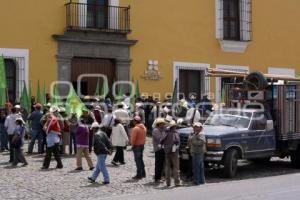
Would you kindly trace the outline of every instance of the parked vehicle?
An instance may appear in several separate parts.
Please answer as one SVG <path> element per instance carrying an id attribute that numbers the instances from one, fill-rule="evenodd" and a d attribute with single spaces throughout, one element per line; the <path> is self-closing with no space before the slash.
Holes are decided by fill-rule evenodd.
<path id="1" fill-rule="evenodd" d="M 204 130 L 207 141 L 207 152 L 205 162 L 224 166 L 223 170 L 225 177 L 231 178 L 235 176 L 237 172 L 238 164 L 238 159 L 247 159 L 256 162 L 268 162 L 272 156 L 277 156 L 281 158 L 287 157 L 291 157 L 291 163 L 296 167 L 300 168 L 300 84 L 296 83 L 288 83 L 280 84 L 263 80 L 263 75 L 258 73 L 248 75 L 245 80 L 251 80 L 251 82 L 245 82 L 241 84 L 228 84 L 226 87 L 226 108 L 213 111 L 204 124 Z M 191 127 L 178 129 L 181 138 L 180 157 L 182 162 L 190 159 L 189 153 L 187 147 L 187 141 L 188 137 L 193 131 Z"/>

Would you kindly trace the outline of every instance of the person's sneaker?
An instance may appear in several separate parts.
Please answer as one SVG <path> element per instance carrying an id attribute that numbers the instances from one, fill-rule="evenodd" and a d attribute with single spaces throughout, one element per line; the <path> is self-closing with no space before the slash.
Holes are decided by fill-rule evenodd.
<path id="1" fill-rule="evenodd" d="M 93 169 L 94 171 L 94 167 L 90 167 L 91 172 Z"/>
<path id="2" fill-rule="evenodd" d="M 106 185 L 111 183 L 107 181 L 103 181 L 102 184 Z"/>
<path id="3" fill-rule="evenodd" d="M 124 162 L 120 162 L 120 165 L 125 165 L 127 163 Z"/>
<path id="4" fill-rule="evenodd" d="M 49 168 L 44 166 L 40 168 L 42 169 L 40 170 L 47 170 Z"/>
<path id="5" fill-rule="evenodd" d="M 57 168 L 58 169 L 62 169 L 63 167 L 63 165 L 57 165 L 56 169 Z"/>
<path id="6" fill-rule="evenodd" d="M 115 166 L 118 166 L 118 164 L 114 161 L 110 162 Z"/>
<path id="7" fill-rule="evenodd" d="M 132 178 L 132 179 L 137 180 L 142 179 L 142 177 L 140 176 L 135 176 L 133 177 Z"/>
<path id="8" fill-rule="evenodd" d="M 88 179 L 91 183 L 95 183 L 95 181 L 92 177 L 88 177 Z"/>
<path id="9" fill-rule="evenodd" d="M 24 167 L 25 167 L 29 164 L 27 163 L 25 163 L 21 166 Z"/>
<path id="10" fill-rule="evenodd" d="M 78 167 L 74 170 L 78 171 L 82 171 L 84 169 L 82 167 Z"/>

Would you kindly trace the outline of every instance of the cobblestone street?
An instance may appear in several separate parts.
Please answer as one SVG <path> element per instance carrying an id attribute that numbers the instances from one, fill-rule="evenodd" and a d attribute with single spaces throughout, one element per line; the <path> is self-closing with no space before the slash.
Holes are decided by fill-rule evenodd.
<path id="1" fill-rule="evenodd" d="M 135 166 L 133 158 L 132 151 L 125 151 L 125 155 L 126 165 L 117 167 L 110 164 L 112 157 L 108 157 L 107 162 L 111 180 L 111 184 L 107 185 L 99 184 L 103 181 L 101 173 L 96 184 L 91 184 L 87 181 L 87 177 L 91 175 L 92 171 L 89 171 L 85 160 L 83 158 L 83 166 L 85 170 L 80 172 L 74 171 L 76 167 L 76 161 L 74 156 L 68 156 L 61 158 L 63 159 L 64 169 L 55 169 L 57 163 L 53 160 L 51 163 L 50 169 L 46 171 L 41 171 L 43 156 L 35 154 L 31 156 L 26 156 L 29 166 L 23 167 L 11 168 L 7 162 L 9 158 L 7 152 L 0 154 L 0 199 L 84 199 L 97 199 L 114 195 L 129 194 L 138 194 L 155 190 L 152 184 L 152 180 L 154 165 L 154 154 L 149 152 L 153 149 L 149 141 L 148 142 L 145 151 L 145 162 L 147 173 L 147 178 L 139 181 L 134 181 L 130 178 L 135 175 Z M 92 157 L 95 165 L 96 158 L 94 153 Z"/>
<path id="2" fill-rule="evenodd" d="M 149 137 L 145 149 L 144 159 L 147 173 L 147 178 L 137 181 L 132 180 L 131 177 L 135 175 L 135 166 L 132 151 L 125 151 L 126 165 L 117 167 L 113 166 L 111 163 L 112 156 L 108 157 L 107 162 L 111 180 L 111 184 L 107 185 L 102 185 L 102 175 L 99 176 L 98 183 L 92 184 L 87 181 L 87 177 L 92 173 L 88 168 L 86 161 L 83 158 L 83 166 L 85 170 L 80 172 L 74 171 L 76 167 L 76 161 L 74 156 L 67 156 L 63 157 L 64 169 L 55 169 L 57 163 L 53 160 L 51 163 L 50 169 L 45 171 L 41 171 L 42 162 L 44 157 L 36 154 L 30 156 L 26 156 L 29 166 L 13 168 L 7 163 L 8 159 L 8 152 L 0 154 L 0 200 L 13 199 L 81 199 L 99 199 L 117 197 L 121 195 L 134 195 L 150 193 L 156 193 L 167 189 L 167 191 L 184 190 L 191 185 L 188 183 L 183 182 L 184 187 L 178 188 L 173 187 L 167 188 L 164 183 L 159 185 L 155 185 L 152 178 L 154 173 L 154 155 L 152 149 L 151 139 Z M 230 184 L 241 180 L 261 178 L 280 175 L 299 173 L 299 170 L 291 168 L 289 160 L 281 160 L 274 157 L 269 164 L 261 165 L 250 164 L 246 161 L 240 161 L 237 177 L 233 179 L 227 179 L 221 178 L 221 170 L 206 170 L 206 177 L 207 185 L 215 186 L 222 182 L 227 182 Z M 92 157 L 95 165 L 96 158 L 93 153 Z M 208 187 L 206 186 L 198 186 L 201 187 Z"/>

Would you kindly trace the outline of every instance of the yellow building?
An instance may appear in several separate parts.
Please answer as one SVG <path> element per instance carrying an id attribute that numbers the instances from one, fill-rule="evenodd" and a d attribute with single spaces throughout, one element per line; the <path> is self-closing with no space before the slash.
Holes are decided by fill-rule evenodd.
<path id="1" fill-rule="evenodd" d="M 167 94 L 172 92 L 174 81 L 178 80 L 178 90 L 187 95 L 191 92 L 200 95 L 210 93 L 212 98 L 220 102 L 222 83 L 234 80 L 217 78 L 206 78 L 205 74 L 208 67 L 241 71 L 260 71 L 264 73 L 284 74 L 295 76 L 299 73 L 300 57 L 300 26 L 297 21 L 300 17 L 298 10 L 300 2 L 296 0 L 192 0 L 185 1 L 173 0 L 80 0 L 76 1 L 58 0 L 45 1 L 37 0 L 29 0 L 23 1 L 12 0 L 1 2 L 0 12 L 1 22 L 0 52 L 6 59 L 8 72 L 11 97 L 19 97 L 23 82 L 32 81 L 33 91 L 36 91 L 37 80 L 45 81 L 49 92 L 50 85 L 53 81 L 60 80 L 62 93 L 66 94 L 68 81 L 78 88 L 76 83 L 78 77 L 82 78 L 81 90 L 82 94 L 92 94 L 96 87 L 97 78 L 90 76 L 107 75 L 111 87 L 115 80 L 139 80 L 141 91 L 150 95 L 159 96 L 163 100 Z"/>

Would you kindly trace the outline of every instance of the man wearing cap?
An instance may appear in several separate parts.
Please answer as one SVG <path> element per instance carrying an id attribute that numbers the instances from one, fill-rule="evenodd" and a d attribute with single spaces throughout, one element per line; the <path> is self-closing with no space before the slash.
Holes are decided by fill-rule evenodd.
<path id="1" fill-rule="evenodd" d="M 206 141 L 204 133 L 202 124 L 200 122 L 196 122 L 193 126 L 194 132 L 189 138 L 188 141 L 188 145 L 190 149 L 190 151 L 192 155 L 193 164 L 194 184 L 197 185 L 201 184 L 205 184 L 204 167 L 204 161 L 203 163 L 204 158 L 204 154 L 206 151 Z"/>
<path id="2" fill-rule="evenodd" d="M 16 128 L 16 124 L 15 122 L 17 118 L 21 118 L 21 115 L 16 112 L 16 108 L 12 108 L 11 110 L 11 114 L 8 115 L 5 121 L 4 126 L 6 129 L 8 136 L 9 145 L 10 151 L 10 157 L 9 162 L 13 162 L 14 154 L 14 150 L 11 146 L 15 128 Z"/>
<path id="3" fill-rule="evenodd" d="M 29 115 L 30 116 L 26 119 L 31 122 L 31 128 L 32 126 L 31 135 L 31 141 L 28 147 L 28 154 L 32 154 L 33 152 L 34 145 L 36 140 L 38 140 L 38 153 L 41 154 L 43 153 L 42 149 L 43 141 L 43 134 L 42 125 L 40 122 L 43 116 L 42 112 L 41 111 L 41 104 L 38 103 L 34 105 L 34 109 L 36 109 Z"/>
<path id="4" fill-rule="evenodd" d="M 177 126 L 176 122 L 173 120 L 168 124 L 168 128 L 166 131 L 164 136 L 160 142 L 161 146 L 162 145 L 165 152 L 165 154 L 166 182 L 167 186 L 170 186 L 171 182 L 171 170 L 175 182 L 175 186 L 180 186 L 179 173 L 179 150 L 180 140 L 178 132 L 176 130 L 176 126 Z"/>
<path id="5" fill-rule="evenodd" d="M 165 133 L 165 125 L 166 123 L 164 119 L 162 118 L 157 118 L 156 121 L 156 126 L 153 130 L 152 132 L 152 136 L 153 146 L 155 154 L 155 173 L 154 178 L 155 182 L 159 182 L 161 179 L 163 171 L 165 157 L 165 153 L 164 150 L 160 144 L 160 142 L 162 139 Z"/>
<path id="6" fill-rule="evenodd" d="M 91 127 L 92 131 L 95 135 L 94 140 L 94 153 L 96 154 L 97 158 L 97 164 L 92 176 L 87 178 L 93 183 L 94 182 L 95 182 L 100 172 L 102 172 L 103 177 L 104 179 L 103 184 L 108 184 L 110 183 L 110 179 L 108 171 L 105 164 L 105 161 L 107 157 L 107 154 L 110 154 L 112 147 L 112 145 L 109 139 L 105 133 L 100 130 L 100 125 L 96 122 L 94 122 Z"/>
<path id="7" fill-rule="evenodd" d="M 135 116 L 134 119 L 134 123 L 135 127 L 132 130 L 131 137 L 130 139 L 131 143 L 137 170 L 136 171 L 136 175 L 132 178 L 135 179 L 141 179 L 146 177 L 145 167 L 143 159 L 143 155 L 144 147 L 146 139 L 146 135 L 147 131 L 146 127 L 142 124 L 141 118 L 139 116 Z"/>

